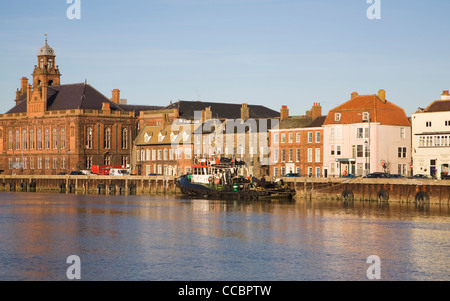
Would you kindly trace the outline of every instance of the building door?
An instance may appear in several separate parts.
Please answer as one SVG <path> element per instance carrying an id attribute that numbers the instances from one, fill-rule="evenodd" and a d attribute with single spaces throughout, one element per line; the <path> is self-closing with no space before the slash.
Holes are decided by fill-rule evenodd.
<path id="1" fill-rule="evenodd" d="M 431 177 L 436 178 L 436 160 L 430 160 L 430 173 Z"/>

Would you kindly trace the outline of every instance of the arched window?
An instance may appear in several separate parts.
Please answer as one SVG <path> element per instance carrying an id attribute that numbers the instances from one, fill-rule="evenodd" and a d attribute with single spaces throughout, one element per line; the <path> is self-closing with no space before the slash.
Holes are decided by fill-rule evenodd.
<path id="1" fill-rule="evenodd" d="M 52 69 L 53 65 L 53 63 L 52 59 L 49 59 L 48 62 L 48 68 L 51 69 Z"/>
<path id="2" fill-rule="evenodd" d="M 57 149 L 58 147 L 58 143 L 57 145 L 58 141 L 57 130 L 58 129 L 54 128 L 52 134 L 52 139 L 53 149 Z"/>
<path id="3" fill-rule="evenodd" d="M 38 129 L 37 136 L 37 149 L 40 150 L 42 149 L 42 130 L 40 129 Z"/>
<path id="4" fill-rule="evenodd" d="M 23 130 L 22 133 L 22 150 L 27 150 L 27 139 L 28 141 L 27 136 L 27 130 Z"/>
<path id="5" fill-rule="evenodd" d="M 30 150 L 34 150 L 35 146 L 35 142 L 34 131 L 32 128 L 30 131 Z"/>
<path id="6" fill-rule="evenodd" d="M 65 127 L 61 128 L 60 133 L 61 145 L 61 149 L 65 149 L 65 128 L 63 128 Z"/>
<path id="7" fill-rule="evenodd" d="M 9 150 L 13 150 L 13 142 L 14 144 L 13 135 L 13 131 L 11 130 L 9 131 L 8 140 L 8 148 Z"/>
<path id="8" fill-rule="evenodd" d="M 15 149 L 18 150 L 20 150 L 20 131 L 18 130 L 16 130 L 16 142 L 15 140 L 16 145 Z"/>
<path id="9" fill-rule="evenodd" d="M 86 149 L 92 149 L 93 135 L 93 131 L 91 127 L 88 127 L 86 130 Z"/>
<path id="10" fill-rule="evenodd" d="M 123 128 L 122 131 L 122 149 L 128 149 L 128 130 L 125 128 Z"/>
<path id="11" fill-rule="evenodd" d="M 104 145 L 105 150 L 106 149 L 110 149 L 111 147 L 111 128 L 107 127 L 106 129 L 105 127 Z"/>
<path id="12" fill-rule="evenodd" d="M 45 149 L 50 149 L 50 134 L 49 129 L 45 129 L 44 140 L 44 145 Z"/>
<path id="13" fill-rule="evenodd" d="M 44 60 L 42 59 L 40 59 L 40 69 L 43 69 L 44 67 Z"/>

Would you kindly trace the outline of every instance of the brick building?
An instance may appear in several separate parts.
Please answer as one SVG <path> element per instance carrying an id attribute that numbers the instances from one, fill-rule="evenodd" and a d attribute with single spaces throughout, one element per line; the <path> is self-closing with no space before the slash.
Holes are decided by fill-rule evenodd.
<path id="1" fill-rule="evenodd" d="M 0 114 L 0 170 L 7 174 L 50 174 L 67 173 L 71 171 L 89 169 L 93 165 L 127 165 L 131 163 L 131 153 L 133 141 L 137 134 L 138 124 L 138 116 L 141 110 L 157 109 L 161 107 L 127 105 L 120 97 L 120 93 L 118 89 L 113 90 L 112 99 L 108 98 L 87 83 L 61 85 L 60 80 L 61 74 L 57 65 L 55 52 L 45 40 L 45 45 L 40 49 L 37 56 L 39 64 L 34 67 L 32 85 L 26 77 L 21 78 L 21 87 L 16 91 L 15 106 L 4 114 Z"/>
<path id="2" fill-rule="evenodd" d="M 284 176 L 289 173 L 296 173 L 304 177 L 319 177 L 323 176 L 323 131 L 322 126 L 326 116 L 322 116 L 322 108 L 319 103 L 315 103 L 311 110 L 307 111 L 305 116 L 296 116 L 290 117 L 287 106 L 283 106 L 281 110 L 281 115 L 279 127 L 270 131 L 270 139 L 271 159 L 270 176 L 275 177 Z"/>

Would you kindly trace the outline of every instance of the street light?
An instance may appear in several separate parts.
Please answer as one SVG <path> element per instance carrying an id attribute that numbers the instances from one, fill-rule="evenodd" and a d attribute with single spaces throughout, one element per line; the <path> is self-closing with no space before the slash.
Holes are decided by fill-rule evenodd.
<path id="1" fill-rule="evenodd" d="M 369 152 L 368 153 L 369 143 L 367 140 L 364 142 L 365 148 L 365 152 L 364 157 L 365 155 L 366 163 L 365 168 L 366 174 L 367 176 L 370 172 L 370 168 L 368 168 L 368 156 L 367 156 Z"/>

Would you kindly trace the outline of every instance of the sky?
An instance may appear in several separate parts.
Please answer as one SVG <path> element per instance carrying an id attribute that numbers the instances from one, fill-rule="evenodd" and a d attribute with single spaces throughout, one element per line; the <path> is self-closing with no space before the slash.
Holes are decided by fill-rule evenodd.
<path id="1" fill-rule="evenodd" d="M 351 93 L 355 91 L 361 95 L 377 93 L 379 89 L 385 89 L 388 100 L 403 108 L 408 116 L 439 98 L 443 90 L 450 90 L 450 62 L 449 57 L 450 1 L 444 0 L 215 0 L 80 0 L 80 19 L 69 19 L 67 12 L 75 0 L 0 1 L 0 113 L 5 113 L 14 106 L 15 90 L 20 87 L 20 77 L 30 77 L 37 60 L 37 52 L 44 44 L 46 33 L 50 45 L 56 52 L 56 62 L 62 74 L 61 83 L 66 84 L 87 82 L 109 98 L 113 89 L 121 89 L 121 98 L 127 98 L 129 104 L 164 106 L 179 100 L 197 100 L 215 102 L 260 104 L 278 111 L 283 104 L 289 107 L 291 115 L 302 115 L 316 103 L 321 103 L 324 113 L 350 99 Z M 380 1 L 379 19 L 369 19 L 367 11 L 373 12 L 371 2 Z"/>

